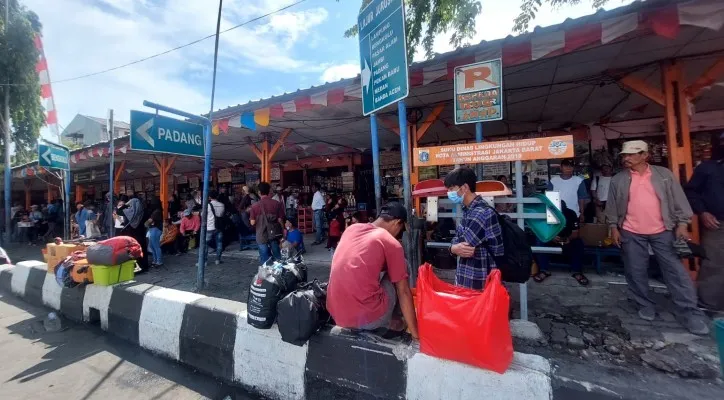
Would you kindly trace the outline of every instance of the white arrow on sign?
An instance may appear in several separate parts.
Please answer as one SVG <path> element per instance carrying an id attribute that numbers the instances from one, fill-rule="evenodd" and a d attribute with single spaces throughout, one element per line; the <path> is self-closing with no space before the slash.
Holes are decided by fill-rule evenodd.
<path id="1" fill-rule="evenodd" d="M 151 118 L 136 129 L 136 131 L 151 147 L 155 147 L 155 143 L 153 138 L 148 134 L 148 130 L 154 125 L 154 118 Z"/>
<path id="2" fill-rule="evenodd" d="M 366 59 L 364 61 L 364 69 L 362 69 L 361 74 L 361 78 L 363 87 L 365 88 L 367 93 L 369 90 L 369 86 L 372 74 Z"/>
<path id="3" fill-rule="evenodd" d="M 53 163 L 52 162 L 50 155 L 51 155 L 51 150 L 49 147 L 42 155 L 43 159 L 49 164 Z"/>

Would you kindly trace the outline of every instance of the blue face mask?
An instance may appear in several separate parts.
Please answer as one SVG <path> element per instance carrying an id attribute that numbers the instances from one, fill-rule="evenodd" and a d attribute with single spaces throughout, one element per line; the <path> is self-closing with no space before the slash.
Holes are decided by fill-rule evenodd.
<path id="1" fill-rule="evenodd" d="M 463 196 L 459 195 L 457 191 L 448 191 L 447 195 L 449 200 L 450 200 L 455 204 L 462 204 L 463 202 Z"/>

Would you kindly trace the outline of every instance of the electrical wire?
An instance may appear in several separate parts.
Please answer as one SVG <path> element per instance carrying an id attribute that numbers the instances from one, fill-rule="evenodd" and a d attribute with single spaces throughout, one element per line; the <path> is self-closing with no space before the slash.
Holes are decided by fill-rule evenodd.
<path id="1" fill-rule="evenodd" d="M 144 62 L 196 44 L 208 39 L 213 38 L 217 35 L 214 33 L 190 42 L 153 55 L 129 62 L 118 66 L 95 72 L 77 76 L 75 77 L 51 81 L 50 84 L 54 84 L 74 81 L 103 74 Z M 263 15 L 251 19 L 226 29 L 219 32 L 221 34 L 234 30 L 272 15 L 287 10 L 308 0 L 298 0 L 298 1 Z M 5 84 L 5 86 L 10 85 L 12 86 L 27 85 L 29 84 Z"/>

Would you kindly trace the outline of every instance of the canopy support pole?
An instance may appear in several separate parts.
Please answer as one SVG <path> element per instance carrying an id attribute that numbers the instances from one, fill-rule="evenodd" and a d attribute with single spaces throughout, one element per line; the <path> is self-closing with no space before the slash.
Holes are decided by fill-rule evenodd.
<path id="1" fill-rule="evenodd" d="M 380 154 L 378 132 L 378 123 L 376 114 L 372 113 L 370 116 L 371 142 L 371 148 L 373 164 L 374 189 L 375 197 L 375 212 L 379 214 L 382 204 L 381 182 L 380 167 Z"/>
<path id="2" fill-rule="evenodd" d="M 522 216 L 524 212 L 523 205 L 522 163 L 522 161 L 518 160 L 515 163 L 515 183 L 516 191 L 515 196 L 517 209 L 516 212 Z M 528 320 L 528 306 L 527 302 L 528 298 L 527 293 L 527 283 L 519 283 L 520 299 L 520 316 L 521 320 L 526 321 Z M 518 218 L 517 223 L 520 228 L 524 230 L 525 228 L 525 222 L 523 218 Z M 480 132 L 480 136 L 482 136 L 482 126 Z M 476 128 L 476 134 L 477 132 L 477 126 Z"/>
<path id="3" fill-rule="evenodd" d="M 24 179 L 24 184 L 25 204 L 25 210 L 29 210 L 31 206 L 31 181 L 27 179 L 25 181 Z"/>
<path id="4" fill-rule="evenodd" d="M 120 190 L 120 178 L 125 169 L 126 163 L 125 159 L 120 163 L 119 169 L 115 171 L 114 182 L 113 192 L 117 194 Z"/>

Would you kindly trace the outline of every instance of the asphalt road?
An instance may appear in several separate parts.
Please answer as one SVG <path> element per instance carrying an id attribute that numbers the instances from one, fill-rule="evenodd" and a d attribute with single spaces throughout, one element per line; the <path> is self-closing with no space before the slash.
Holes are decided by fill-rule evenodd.
<path id="1" fill-rule="evenodd" d="M 0 399 L 105 399 L 219 399 L 260 400 L 238 388 L 230 387 L 180 364 L 155 356 L 102 331 L 98 327 L 82 325 L 63 320 L 63 329 L 58 332 L 48 332 L 42 323 L 49 310 L 31 306 L 6 293 L 0 292 Z"/>

